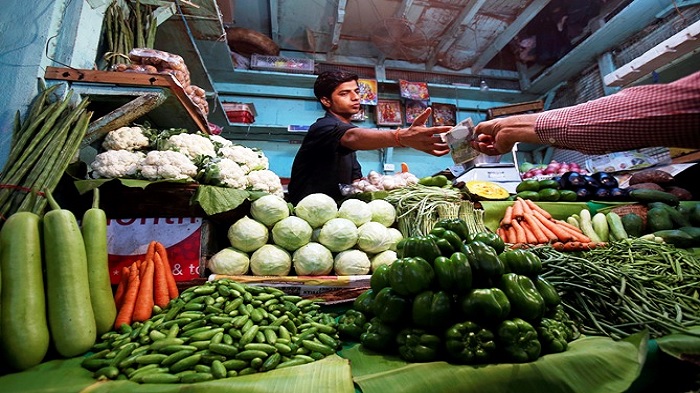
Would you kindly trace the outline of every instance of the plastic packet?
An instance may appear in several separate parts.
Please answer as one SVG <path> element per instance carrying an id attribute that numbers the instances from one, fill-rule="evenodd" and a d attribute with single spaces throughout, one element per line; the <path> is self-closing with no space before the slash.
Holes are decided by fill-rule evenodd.
<path id="1" fill-rule="evenodd" d="M 589 173 L 602 172 L 621 172 L 641 169 L 653 166 L 657 164 L 658 160 L 638 150 L 617 152 L 593 157 L 585 161 L 585 166 Z"/>
<path id="2" fill-rule="evenodd" d="M 460 122 L 444 134 L 443 133 L 443 138 L 448 145 L 449 146 L 452 158 L 455 164 L 461 164 L 472 160 L 481 154 L 480 152 L 472 148 L 470 144 L 471 141 L 475 140 L 474 130 L 474 126 L 470 117 Z"/>

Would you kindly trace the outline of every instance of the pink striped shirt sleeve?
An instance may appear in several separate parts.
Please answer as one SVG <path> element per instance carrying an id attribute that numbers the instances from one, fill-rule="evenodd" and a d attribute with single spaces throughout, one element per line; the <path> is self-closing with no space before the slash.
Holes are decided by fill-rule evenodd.
<path id="1" fill-rule="evenodd" d="M 597 154 L 648 147 L 669 147 L 700 148 L 700 71 L 669 84 L 648 85 L 626 88 L 615 94 L 573 106 L 544 112 L 539 115 L 536 122 L 536 132 L 542 143 L 590 154 Z"/>

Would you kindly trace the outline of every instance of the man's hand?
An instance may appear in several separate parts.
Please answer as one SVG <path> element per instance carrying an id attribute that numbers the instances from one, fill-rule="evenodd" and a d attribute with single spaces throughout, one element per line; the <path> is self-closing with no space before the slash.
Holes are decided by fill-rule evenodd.
<path id="1" fill-rule="evenodd" d="M 516 142 L 541 143 L 535 131 L 535 124 L 538 114 L 532 114 L 518 115 L 495 119 L 481 122 L 475 126 L 475 132 L 476 140 L 471 142 L 471 146 L 482 153 L 489 155 L 497 155 L 506 153 L 511 151 Z"/>
<path id="2" fill-rule="evenodd" d="M 403 146 L 409 147 L 436 156 L 442 156 L 449 153 L 449 148 L 439 134 L 449 131 L 453 127 L 449 126 L 444 126 L 426 127 L 425 124 L 429 118 L 432 112 L 431 108 L 426 108 L 412 123 L 410 127 L 406 129 L 402 129 L 398 131 L 398 139 Z"/>

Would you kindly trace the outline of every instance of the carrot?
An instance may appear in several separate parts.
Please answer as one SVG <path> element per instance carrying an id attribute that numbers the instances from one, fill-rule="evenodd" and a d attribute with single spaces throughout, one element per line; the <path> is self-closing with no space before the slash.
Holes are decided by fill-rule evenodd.
<path id="1" fill-rule="evenodd" d="M 575 239 L 576 237 L 563 227 L 559 225 L 555 222 L 544 217 L 538 211 L 534 210 L 533 211 L 534 216 L 537 217 L 542 224 L 555 234 L 560 241 L 565 242 L 570 241 Z"/>
<path id="2" fill-rule="evenodd" d="M 131 325 L 133 312 L 135 307 L 140 285 L 140 278 L 135 263 L 132 263 L 129 275 L 128 284 L 123 299 L 122 305 L 119 309 L 114 325 L 114 329 L 118 329 L 124 324 Z"/>
<path id="3" fill-rule="evenodd" d="M 154 300 L 155 304 L 162 308 L 167 306 L 170 299 L 167 284 L 166 272 L 163 263 L 162 259 L 158 253 L 154 253 Z"/>
<path id="4" fill-rule="evenodd" d="M 501 225 L 507 226 L 511 224 L 513 207 L 514 206 L 510 205 L 506 208 L 503 219 L 501 221 Z"/>
<path id="5" fill-rule="evenodd" d="M 171 300 L 179 296 L 179 292 L 177 286 L 167 254 L 167 251 L 163 244 L 159 242 L 156 242 L 155 247 L 155 252 L 159 254 L 165 268 L 167 274 L 166 275 L 169 296 Z"/>
<path id="6" fill-rule="evenodd" d="M 137 299 L 133 312 L 132 320 L 142 322 L 148 319 L 152 316 L 152 312 L 154 304 L 154 263 L 152 259 L 145 262 L 145 267 L 143 276 L 140 282 Z"/>
<path id="7" fill-rule="evenodd" d="M 524 200 L 525 202 L 528 206 L 533 212 L 536 211 L 540 212 L 544 217 L 548 219 L 552 219 L 552 218 L 551 214 L 544 209 L 539 206 L 532 201 L 530 200 Z"/>
<path id="8" fill-rule="evenodd" d="M 584 243 L 589 243 L 591 240 L 584 234 L 578 229 L 574 227 L 573 229 L 565 225 L 560 225 L 564 222 L 560 220 L 553 219 L 549 221 L 554 223 L 560 227 L 562 231 L 568 232 L 572 237 L 573 235 L 574 240 Z"/>
<path id="9" fill-rule="evenodd" d="M 144 259 L 146 261 L 150 259 L 153 259 L 154 257 L 156 247 L 155 247 L 157 242 L 154 240 L 149 243 Z"/>
<path id="10" fill-rule="evenodd" d="M 126 289 L 128 285 L 128 282 L 130 270 L 127 266 L 123 266 L 121 271 L 121 275 L 119 283 L 115 292 L 114 298 L 117 309 L 121 307 Z"/>
<path id="11" fill-rule="evenodd" d="M 527 236 L 525 232 L 525 231 L 518 221 L 519 220 L 512 220 L 512 226 L 515 230 L 516 238 L 514 243 L 528 243 Z"/>
<path id="12" fill-rule="evenodd" d="M 503 226 L 499 226 L 496 231 L 496 234 L 505 242 L 507 242 L 507 237 L 506 230 Z"/>
<path id="13" fill-rule="evenodd" d="M 524 223 L 527 224 L 529 229 L 532 233 L 535 238 L 537 243 L 542 244 L 547 243 L 551 240 L 555 240 L 556 239 L 551 239 L 546 235 L 542 229 L 541 225 L 531 212 L 524 214 Z"/>
<path id="14" fill-rule="evenodd" d="M 523 199 L 518 197 L 515 201 L 512 206 L 512 219 L 518 219 L 522 217 L 523 213 L 523 209 L 522 205 L 519 201 Z"/>
<path id="15" fill-rule="evenodd" d="M 543 217 L 540 215 L 536 215 L 531 209 L 531 214 L 532 220 L 535 225 L 537 225 L 544 235 L 548 240 L 549 241 L 555 241 L 559 240 L 558 236 L 553 232 L 546 226 L 545 226 L 540 217 Z"/>
<path id="16" fill-rule="evenodd" d="M 517 237 L 515 229 L 512 225 L 509 227 L 505 228 L 506 232 L 506 237 L 507 241 L 505 242 L 512 244 L 516 243 L 516 239 Z"/>
<path id="17" fill-rule="evenodd" d="M 527 242 L 529 244 L 538 244 L 540 243 L 534 233 L 531 229 L 527 221 L 522 221 L 518 224 L 523 228 L 523 230 L 526 236 Z"/>

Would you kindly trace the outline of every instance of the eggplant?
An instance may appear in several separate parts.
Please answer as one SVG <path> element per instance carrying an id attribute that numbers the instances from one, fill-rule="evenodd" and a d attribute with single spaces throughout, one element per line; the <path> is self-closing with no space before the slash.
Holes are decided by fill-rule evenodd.
<path id="1" fill-rule="evenodd" d="M 615 187 L 609 189 L 610 193 L 610 198 L 617 201 L 623 201 L 628 199 L 629 190 L 621 188 Z"/>
<path id="2" fill-rule="evenodd" d="M 585 181 L 582 175 L 577 172 L 571 171 L 564 173 L 561 177 L 560 182 L 562 189 L 566 189 L 575 190 L 581 187 L 585 186 Z"/>
<path id="3" fill-rule="evenodd" d="M 584 182 L 583 186 L 593 192 L 594 192 L 600 188 L 601 186 L 600 182 L 599 182 L 593 177 L 589 175 L 583 175 L 582 177 Z"/>
<path id="4" fill-rule="evenodd" d="M 602 187 L 600 187 L 593 192 L 593 198 L 597 200 L 609 200 L 611 196 L 610 190 L 606 188 Z"/>
<path id="5" fill-rule="evenodd" d="M 577 197 L 577 201 L 587 201 L 591 198 L 592 194 L 592 192 L 588 189 L 584 187 L 580 187 L 573 190 L 576 192 Z"/>
<path id="6" fill-rule="evenodd" d="M 597 172 L 590 175 L 601 184 L 599 185 L 606 188 L 615 188 L 619 186 L 617 179 L 612 175 L 606 172 Z"/>

